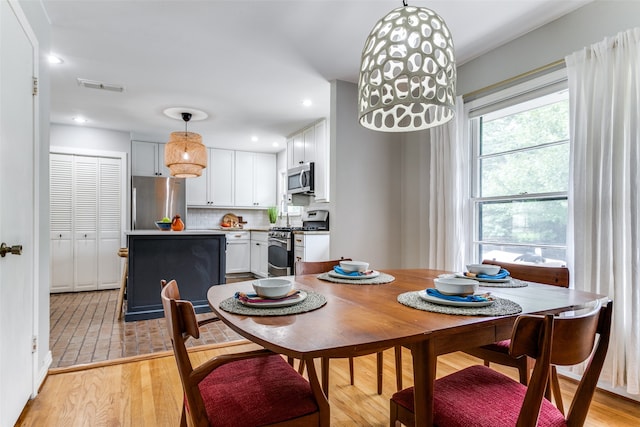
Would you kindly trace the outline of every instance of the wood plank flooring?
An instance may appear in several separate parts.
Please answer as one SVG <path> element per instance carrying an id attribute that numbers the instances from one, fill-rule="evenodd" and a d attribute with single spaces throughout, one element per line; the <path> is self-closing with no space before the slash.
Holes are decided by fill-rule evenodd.
<path id="1" fill-rule="evenodd" d="M 72 427 L 77 426 L 178 426 L 182 399 L 182 392 L 173 354 L 164 352 L 145 357 L 127 359 L 125 363 L 111 361 L 89 366 L 54 369 L 46 380 L 37 398 L 29 403 L 16 426 Z M 375 355 L 360 357 L 355 360 L 355 386 L 350 386 L 347 359 L 331 359 L 330 385 L 331 425 L 336 427 L 357 426 L 388 426 L 389 398 L 395 390 L 395 374 L 392 350 L 385 352 L 383 395 L 376 395 Z M 636 427 L 640 425 L 640 404 L 607 393 L 598 391 L 592 404 L 585 427 Z M 194 364 L 199 364 L 217 354 L 244 351 L 258 347 L 244 341 L 234 343 L 197 348 L 191 353 Z M 478 362 L 479 361 L 460 352 L 438 358 L 438 377 Z M 412 383 L 410 352 L 403 352 L 405 387 Z M 576 386 L 567 380 L 560 379 L 566 407 Z M 498 369 L 516 378 L 516 370 L 508 368 Z"/>

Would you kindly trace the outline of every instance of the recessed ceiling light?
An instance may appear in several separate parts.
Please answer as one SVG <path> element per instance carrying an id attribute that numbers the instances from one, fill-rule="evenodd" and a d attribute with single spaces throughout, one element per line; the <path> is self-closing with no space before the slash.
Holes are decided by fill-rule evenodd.
<path id="1" fill-rule="evenodd" d="M 310 99 L 306 99 L 302 101 L 302 105 L 306 107 L 308 107 L 312 105 L 312 101 Z"/>
<path id="2" fill-rule="evenodd" d="M 85 118 L 79 116 L 77 117 L 73 117 L 73 119 L 72 119 L 74 122 L 82 124 L 87 122 L 89 121 Z"/>
<path id="3" fill-rule="evenodd" d="M 65 62 L 61 59 L 61 58 L 51 54 L 49 55 L 48 56 L 48 62 L 51 64 L 61 64 Z"/>
<path id="4" fill-rule="evenodd" d="M 252 136 L 251 139 L 252 142 L 256 142 L 258 141 L 258 137 L 256 136 Z"/>
<path id="5" fill-rule="evenodd" d="M 279 147 L 279 143 L 277 142 L 273 142 L 272 145 L 274 147 Z"/>

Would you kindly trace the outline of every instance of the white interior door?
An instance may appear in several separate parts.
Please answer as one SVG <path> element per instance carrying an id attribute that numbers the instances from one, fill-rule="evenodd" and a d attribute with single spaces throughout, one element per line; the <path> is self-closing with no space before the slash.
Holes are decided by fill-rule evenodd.
<path id="1" fill-rule="evenodd" d="M 0 426 L 13 426 L 32 393 L 33 385 L 33 367 L 32 338 L 34 334 L 34 279 L 35 275 L 34 218 L 34 99 L 33 94 L 34 58 L 34 43 L 21 23 L 22 14 L 15 2 L 0 0 L 0 241 L 10 245 L 22 245 L 22 255 L 8 254 L 0 259 L 0 375 Z"/>

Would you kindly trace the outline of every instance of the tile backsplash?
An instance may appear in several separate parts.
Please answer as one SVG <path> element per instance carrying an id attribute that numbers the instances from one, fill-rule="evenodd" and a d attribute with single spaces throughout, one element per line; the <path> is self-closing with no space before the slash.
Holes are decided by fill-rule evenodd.
<path id="1" fill-rule="evenodd" d="M 239 217 L 242 216 L 243 221 L 247 222 L 243 228 L 262 227 L 270 227 L 267 210 L 245 209 L 222 209 L 200 208 L 188 208 L 185 224 L 187 229 L 196 230 L 202 230 L 218 228 L 225 214 L 232 213 Z M 302 226 L 302 221 L 300 216 L 291 216 L 288 223 L 293 226 Z M 280 226 L 285 226 L 287 222 L 286 214 L 281 217 L 279 216 L 275 225 Z"/>
<path id="2" fill-rule="evenodd" d="M 269 227 L 269 222 L 268 215 L 266 210 L 243 209 L 221 209 L 199 208 L 188 208 L 186 225 L 187 229 L 196 230 L 203 230 L 207 229 L 218 228 L 224 215 L 231 213 L 239 217 L 242 216 L 243 221 L 247 222 L 243 228 L 258 227 Z"/>

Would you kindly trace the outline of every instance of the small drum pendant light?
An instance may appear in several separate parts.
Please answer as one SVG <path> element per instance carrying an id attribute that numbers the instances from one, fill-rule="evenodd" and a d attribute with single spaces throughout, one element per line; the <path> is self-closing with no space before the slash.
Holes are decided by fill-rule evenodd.
<path id="1" fill-rule="evenodd" d="M 414 131 L 441 125 L 453 118 L 455 109 L 456 68 L 451 34 L 443 19 L 439 15 L 427 8 L 409 6 L 403 1 L 404 6 L 393 10 L 376 23 L 366 41 L 362 54 L 358 91 L 359 120 L 363 126 L 377 131 L 398 132 Z"/>
<path id="2" fill-rule="evenodd" d="M 181 178 L 188 178 L 201 176 L 202 171 L 207 165 L 207 152 L 206 148 L 202 143 L 202 138 L 199 134 L 187 131 L 187 124 L 193 114 L 186 112 L 180 113 L 185 123 L 185 132 L 171 132 L 170 139 L 165 148 L 165 164 L 170 170 L 171 176 Z"/>

